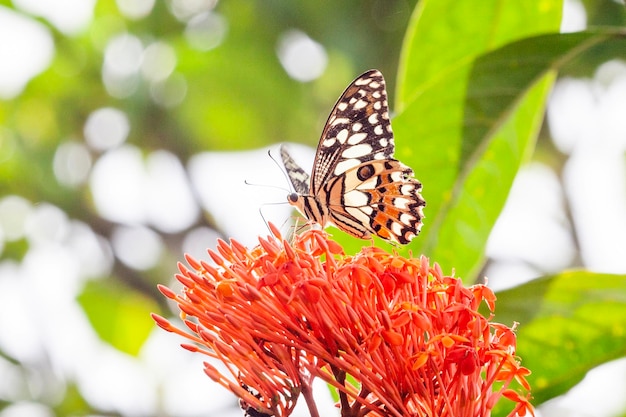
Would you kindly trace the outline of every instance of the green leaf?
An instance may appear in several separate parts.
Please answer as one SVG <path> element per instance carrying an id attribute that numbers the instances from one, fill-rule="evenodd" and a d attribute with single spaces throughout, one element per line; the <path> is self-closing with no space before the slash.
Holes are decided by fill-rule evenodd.
<path id="1" fill-rule="evenodd" d="M 479 132 L 468 128 L 485 119 L 475 120 L 469 110 L 484 102 L 497 102 L 511 90 L 493 91 L 488 79 L 496 74 L 483 74 L 485 82 L 475 83 L 475 61 L 482 55 L 513 40 L 536 34 L 559 30 L 562 1 L 528 2 L 489 0 L 476 7 L 474 2 L 435 2 L 426 0 L 415 14 L 406 37 L 399 76 L 396 108 L 401 112 L 394 121 L 398 158 L 413 167 L 424 186 L 423 194 L 427 203 L 423 234 L 411 246 L 414 253 L 424 253 L 440 263 L 445 270 L 455 269 L 462 277 L 471 278 L 479 269 L 488 235 L 500 212 L 522 159 L 531 153 L 544 110 L 544 104 L 551 80 L 516 86 L 515 107 L 497 107 L 498 113 L 488 115 L 490 130 Z M 478 151 L 471 155 L 471 148 Z"/>
<path id="2" fill-rule="evenodd" d="M 478 58 L 472 68 L 468 88 L 466 102 L 462 159 L 459 168 L 467 164 L 467 160 L 475 154 L 480 144 L 480 139 L 489 136 L 489 131 L 498 128 L 497 119 L 492 118 L 514 107 L 516 101 L 524 94 L 526 89 L 533 84 L 551 69 L 559 69 L 573 58 L 601 43 L 606 42 L 618 34 L 610 33 L 581 32 L 570 34 L 553 34 L 534 37 L 511 43 Z M 613 53 L 620 56 L 618 49 Z"/>
<path id="3" fill-rule="evenodd" d="M 468 0 L 421 0 L 414 12 L 405 37 L 398 76 L 396 107 L 396 111 L 400 112 L 418 96 L 428 85 L 441 82 L 451 72 L 461 69 L 464 74 L 477 56 L 513 41 L 542 33 L 555 32 L 559 30 L 563 5 L 562 0 L 548 0 L 529 2 L 521 2 L 517 0 L 485 0 L 478 3 Z"/>
<path id="4" fill-rule="evenodd" d="M 158 305 L 148 298 L 137 292 L 109 280 L 88 281 L 78 298 L 79 302 L 86 314 L 93 328 L 102 340 L 107 342 L 119 350 L 132 355 L 136 355 L 152 330 L 154 329 L 154 324 L 150 317 L 150 313 L 159 309 Z"/>
<path id="5" fill-rule="evenodd" d="M 610 47 L 614 57 L 623 56 L 626 44 L 620 33 L 605 31 L 570 34 L 552 34 L 523 39 L 481 56 L 472 62 L 460 64 L 424 88 L 394 121 L 398 147 L 397 156 L 416 170 L 417 177 L 424 183 L 424 196 L 427 202 L 425 224 L 422 237 L 415 240 L 412 248 L 414 252 L 426 254 L 441 264 L 445 271 L 453 268 L 466 279 L 474 280 L 482 265 L 487 238 L 504 204 L 516 173 L 521 165 L 532 153 L 544 113 L 545 100 L 556 71 L 575 58 L 594 50 L 596 46 Z M 402 146 L 402 139 L 416 137 L 414 148 Z"/>
<path id="6" fill-rule="evenodd" d="M 590 369 L 605 362 L 626 356 L 626 275 L 599 274 L 586 271 L 572 271 L 541 278 L 515 288 L 497 293 L 496 321 L 509 325 L 519 321 L 517 354 L 522 358 L 522 364 L 533 372 L 529 378 L 536 405 L 565 392 L 581 380 Z"/>
<path id="7" fill-rule="evenodd" d="M 497 131 L 489 133 L 483 137 L 480 144 L 485 147 L 478 150 L 472 157 L 477 158 L 462 167 L 450 192 L 451 197 L 432 218 L 433 232 L 428 234 L 424 241 L 426 253 L 439 263 L 455 269 L 465 280 L 474 281 L 482 265 L 486 243 L 493 226 L 503 207 L 516 174 L 522 164 L 532 153 L 538 133 L 542 123 L 546 99 L 554 80 L 554 74 L 549 74 L 530 89 L 519 105 L 515 106 L 510 116 L 504 113 L 496 123 L 502 123 Z"/>
<path id="8" fill-rule="evenodd" d="M 449 240 L 439 239 L 441 229 L 466 179 L 459 170 L 466 122 L 465 117 L 466 98 L 470 75 L 475 58 L 508 42 L 535 34 L 558 31 L 561 18 L 562 0 L 529 2 L 489 0 L 478 3 L 468 0 L 421 0 L 414 12 L 404 42 L 397 84 L 395 111 L 399 114 L 392 121 L 396 139 L 396 157 L 414 169 L 417 178 L 423 183 L 426 203 L 424 226 L 421 237 L 416 238 L 410 246 L 414 253 L 434 255 L 437 245 L 449 244 Z M 446 269 L 454 268 L 466 275 L 477 258 L 481 257 L 485 239 L 484 230 L 489 231 L 502 205 L 494 205 L 491 215 L 483 214 L 464 218 L 465 227 L 455 224 L 463 230 L 454 230 L 451 237 L 454 241 L 467 234 L 469 243 L 477 246 L 467 254 L 467 261 L 458 263 L 459 253 L 453 260 L 448 257 L 434 258 Z M 497 121 L 503 125 L 510 120 L 506 129 L 507 137 L 514 134 L 517 146 L 526 156 L 530 141 L 538 129 L 548 84 L 541 84 L 533 94 L 529 94 L 528 103 L 518 111 L 525 116 L 518 120 L 507 112 L 505 117 Z M 504 200 L 519 163 L 515 163 L 511 173 L 503 179 Z M 340 238 L 349 250 L 360 247 L 348 239 Z M 472 230 L 476 221 L 480 222 L 480 230 L 476 232 Z M 473 179 L 477 181 L 484 179 L 486 171 Z M 478 198 L 479 209 L 483 202 L 477 195 L 471 195 L 473 199 Z M 487 169 L 494 168 L 489 160 Z M 503 169 L 496 163 L 496 171 Z M 492 155 L 497 162 L 500 156 Z M 506 160 L 507 168 L 512 161 Z"/>

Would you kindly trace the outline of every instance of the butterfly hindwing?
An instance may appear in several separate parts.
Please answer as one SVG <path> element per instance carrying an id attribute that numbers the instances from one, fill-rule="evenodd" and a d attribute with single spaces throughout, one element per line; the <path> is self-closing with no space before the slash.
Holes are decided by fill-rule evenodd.
<path id="1" fill-rule="evenodd" d="M 393 157 L 394 149 L 393 135 L 389 118 L 387 98 L 383 76 L 378 70 L 370 70 L 359 77 L 349 85 L 335 105 L 324 128 L 317 150 L 311 177 L 295 163 L 284 147 L 281 147 L 281 157 L 296 192 L 288 195 L 288 201 L 310 220 L 324 226 L 331 224 L 356 237 L 365 238 L 375 235 L 390 241 L 405 244 L 418 234 L 422 225 L 424 201 L 421 195 L 421 183 L 413 177 L 413 171 Z"/>
<path id="2" fill-rule="evenodd" d="M 411 176 L 413 171 L 395 159 L 369 161 L 348 170 L 336 180 L 329 181 L 326 195 L 331 217 L 334 224 L 343 226 L 345 231 L 357 237 L 366 238 L 371 234 L 375 234 L 384 239 L 406 244 L 419 233 L 423 216 L 422 209 L 425 203 L 420 194 L 422 184 Z M 337 185 L 341 182 L 342 186 Z"/>

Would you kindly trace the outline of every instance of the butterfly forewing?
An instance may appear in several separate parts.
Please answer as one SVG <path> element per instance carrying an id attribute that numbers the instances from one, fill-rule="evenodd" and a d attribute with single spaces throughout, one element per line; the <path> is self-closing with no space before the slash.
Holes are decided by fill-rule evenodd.
<path id="1" fill-rule="evenodd" d="M 295 190 L 288 198 L 290 204 L 294 205 L 310 220 L 325 226 L 329 223 L 356 237 L 367 238 L 373 234 L 390 241 L 405 244 L 418 234 L 422 225 L 424 201 L 420 194 L 422 184 L 414 178 L 412 170 L 393 158 L 394 148 L 393 136 L 389 119 L 387 98 L 383 76 L 378 70 L 371 70 L 358 77 L 344 92 L 335 105 L 324 128 L 317 150 L 311 177 L 295 163 L 284 147 L 281 147 L 281 157 Z"/>
<path id="2" fill-rule="evenodd" d="M 335 105 L 326 123 L 317 149 L 311 185 L 311 190 L 314 195 L 319 191 L 319 187 L 328 180 L 330 176 L 339 175 L 346 170 L 363 162 L 374 159 L 386 159 L 392 157 L 394 150 L 393 136 L 389 119 L 387 97 L 384 78 L 378 70 L 370 70 L 359 77 L 348 86 Z"/>
<path id="3" fill-rule="evenodd" d="M 309 193 L 309 186 L 310 178 L 308 174 L 298 165 L 287 151 L 284 146 L 280 146 L 281 158 L 285 167 L 287 173 L 296 193 L 304 195 Z"/>

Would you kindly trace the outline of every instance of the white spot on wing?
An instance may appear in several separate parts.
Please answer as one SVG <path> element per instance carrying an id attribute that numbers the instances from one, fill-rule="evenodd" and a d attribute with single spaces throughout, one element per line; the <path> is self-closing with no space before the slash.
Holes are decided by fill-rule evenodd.
<path id="1" fill-rule="evenodd" d="M 416 220 L 415 219 L 415 217 L 409 214 L 405 213 L 404 213 L 400 216 L 400 220 L 403 224 L 408 225 L 410 225 L 412 221 Z"/>
<path id="2" fill-rule="evenodd" d="M 374 133 L 377 135 L 382 135 L 383 133 L 383 129 L 381 125 L 377 125 L 374 129 Z"/>
<path id="3" fill-rule="evenodd" d="M 346 207 L 346 211 L 359 221 L 360 223 L 365 224 L 369 224 L 370 218 L 369 216 L 360 209 L 355 207 Z"/>
<path id="4" fill-rule="evenodd" d="M 336 118 L 329 124 L 332 126 L 334 126 L 338 124 L 348 124 L 349 122 L 350 121 L 346 118 Z"/>
<path id="5" fill-rule="evenodd" d="M 402 234 L 402 225 L 396 222 L 394 222 L 391 227 L 391 231 L 396 235 L 401 236 Z"/>
<path id="6" fill-rule="evenodd" d="M 346 206 L 359 207 L 364 206 L 368 204 L 368 199 L 366 194 L 362 192 L 355 190 L 347 192 L 344 196 L 344 205 Z"/>
<path id="7" fill-rule="evenodd" d="M 363 100 L 358 100 L 354 105 L 354 109 L 356 110 L 361 109 L 367 106 L 367 102 Z"/>
<path id="8" fill-rule="evenodd" d="M 328 138 L 323 141 L 322 144 L 325 147 L 330 147 L 334 145 L 336 141 L 336 139 L 334 138 Z"/>
<path id="9" fill-rule="evenodd" d="M 354 145 L 347 148 L 341 153 L 344 158 L 359 158 L 364 156 L 372 152 L 372 147 L 368 144 L 361 144 L 359 145 Z M 366 136 L 365 134 L 355 134 L 349 139 L 351 139 L 355 136 L 361 135 Z"/>
<path id="10" fill-rule="evenodd" d="M 336 167 L 335 168 L 334 173 L 335 175 L 339 175 L 352 168 L 360 164 L 361 162 L 357 159 L 347 159 L 338 163 Z"/>
<path id="11" fill-rule="evenodd" d="M 355 122 L 352 126 L 352 130 L 356 132 L 360 130 L 361 130 L 363 125 L 359 122 Z"/>
<path id="12" fill-rule="evenodd" d="M 411 200 L 405 198 L 399 197 L 400 198 L 396 198 L 393 200 L 393 204 L 396 208 L 403 209 L 407 209 L 409 204 L 411 203 Z"/>
<path id="13" fill-rule="evenodd" d="M 374 176 L 363 182 L 356 187 L 356 189 L 365 190 L 371 190 L 376 188 L 377 184 L 377 176 Z"/>
<path id="14" fill-rule="evenodd" d="M 356 145 L 363 141 L 363 140 L 367 138 L 367 134 L 365 133 L 357 133 L 350 136 L 350 138 L 348 140 L 348 144 L 352 145 Z M 371 151 L 371 146 L 370 148 L 370 153 Z"/>
<path id="15" fill-rule="evenodd" d="M 372 113 L 368 118 L 368 122 L 372 125 L 374 125 L 378 123 L 378 114 L 376 113 Z M 379 103 L 377 102 L 373 105 L 376 106 L 376 103 Z"/>
<path id="16" fill-rule="evenodd" d="M 337 104 L 337 109 L 341 111 L 345 111 L 348 106 L 348 104 L 344 102 L 341 102 Z"/>
<path id="17" fill-rule="evenodd" d="M 341 144 L 345 143 L 345 142 L 348 137 L 348 133 L 349 133 L 347 129 L 342 129 L 337 135 L 337 139 Z"/>

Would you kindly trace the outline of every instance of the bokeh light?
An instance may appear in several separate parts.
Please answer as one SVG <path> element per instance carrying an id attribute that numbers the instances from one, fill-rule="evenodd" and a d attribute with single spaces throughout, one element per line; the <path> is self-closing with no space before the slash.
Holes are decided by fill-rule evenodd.
<path id="1" fill-rule="evenodd" d="M 207 51 L 220 45 L 227 33 L 228 29 L 227 21 L 219 14 L 215 12 L 209 11 L 194 15 L 188 22 L 185 31 L 185 35 L 190 45 L 194 48 L 201 51 Z"/>
<path id="2" fill-rule="evenodd" d="M 172 74 L 176 66 L 177 60 L 175 51 L 171 46 L 163 42 L 153 42 L 145 48 L 143 58 L 141 64 L 141 73 L 146 80 L 153 82 L 159 82 L 164 80 Z"/>
<path id="3" fill-rule="evenodd" d="M 119 110 L 112 108 L 101 108 L 91 113 L 87 119 L 84 129 L 85 140 L 90 147 L 95 150 L 102 151 L 110 149 L 118 146 L 125 142 L 130 130 L 130 124 L 125 113 Z"/>
<path id="4" fill-rule="evenodd" d="M 158 234 L 145 227 L 128 227 L 120 226 L 115 229 L 111 237 L 111 241 L 113 249 L 117 257 L 125 264 L 133 269 L 142 270 L 146 270 L 155 266 L 163 251 L 163 245 Z"/>
<path id="5" fill-rule="evenodd" d="M 130 19 L 140 19 L 145 17 L 149 15 L 152 10 L 154 6 L 155 0 L 116 0 L 116 3 L 121 13 L 126 17 Z"/>
<path id="6" fill-rule="evenodd" d="M 74 187 L 82 184 L 87 180 L 92 164 L 92 159 L 88 149 L 84 144 L 73 141 L 68 141 L 60 144 L 55 153 L 53 163 L 53 169 L 55 176 L 60 183 L 69 187 Z"/>
<path id="7" fill-rule="evenodd" d="M 51 61 L 54 53 L 54 46 L 51 34 L 47 28 L 40 23 L 0 6 L 0 38 L 10 41 L 0 42 L 0 66 L 0 98 L 9 99 L 14 97 L 21 93 L 29 80 L 47 68 Z M 13 36 L 17 33 L 22 36 Z"/>
<path id="8" fill-rule="evenodd" d="M 15 6 L 33 15 L 42 17 L 51 23 L 60 31 L 67 34 L 75 34 L 86 28 L 86 27 L 91 20 L 96 2 L 95 0 L 49 0 L 44 2 L 37 0 L 13 0 Z"/>
<path id="9" fill-rule="evenodd" d="M 32 211 L 32 206 L 30 202 L 20 196 L 14 195 L 9 195 L 0 199 L 0 228 L 3 232 L 4 239 L 7 241 L 14 241 L 23 238 L 25 235 L 25 225 L 29 216 Z"/>
<path id="10" fill-rule="evenodd" d="M 102 74 L 104 84 L 108 91 L 113 97 L 122 98 L 130 96 L 138 87 L 139 77 L 138 73 L 142 62 L 143 48 L 142 42 L 136 36 L 126 33 L 117 36 L 110 40 L 105 51 Z"/>
<path id="11" fill-rule="evenodd" d="M 295 30 L 291 30 L 282 35 L 278 45 L 278 57 L 286 72 L 293 78 L 299 81 L 304 82 L 312 81 L 322 75 L 327 66 L 328 60 L 327 54 L 323 46 L 309 37 L 303 32 Z"/>

